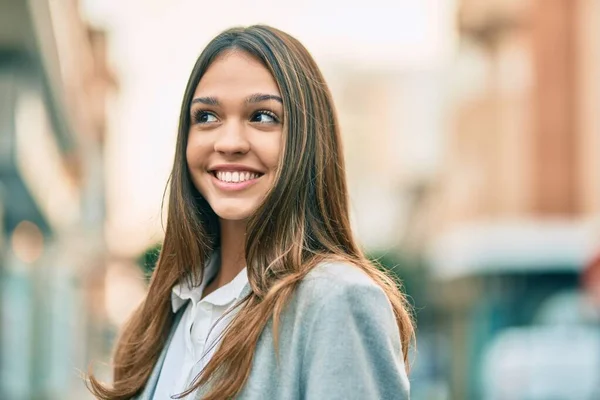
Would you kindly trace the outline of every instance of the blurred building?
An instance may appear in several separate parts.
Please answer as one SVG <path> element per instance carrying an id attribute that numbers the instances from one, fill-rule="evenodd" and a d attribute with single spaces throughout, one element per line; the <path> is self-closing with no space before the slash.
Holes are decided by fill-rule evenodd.
<path id="1" fill-rule="evenodd" d="M 600 117 L 596 111 L 600 100 L 598 71 L 600 66 L 597 24 L 598 16 L 597 1 L 591 0 L 541 2 L 537 1 L 472 1 L 463 1 L 459 18 L 463 45 L 459 68 L 456 115 L 447 160 L 449 179 L 442 180 L 447 183 L 448 210 L 442 213 L 448 224 L 458 220 L 479 219 L 495 215 L 516 217 L 527 215 L 567 217 L 597 214 L 600 209 L 600 173 L 598 161 Z M 451 176 L 467 176 L 472 180 L 454 184 Z"/>
<path id="2" fill-rule="evenodd" d="M 443 138 L 448 112 L 448 60 L 441 56 L 436 62 L 413 65 L 367 65 L 339 62 L 324 65 L 324 73 L 334 98 L 342 132 L 349 189 L 352 222 L 358 239 L 370 257 L 376 258 L 384 267 L 392 268 L 418 310 L 418 357 L 411 369 L 411 399 L 442 399 L 445 388 L 438 370 L 442 363 L 432 343 L 431 314 L 425 289 L 427 285 L 422 255 L 429 232 L 430 211 L 426 204 L 438 174 L 444 142 Z"/>
<path id="3" fill-rule="evenodd" d="M 53 399 L 82 398 L 83 386 L 79 372 L 87 369 L 87 364 L 102 341 L 104 258 L 104 231 L 103 137 L 105 132 L 106 100 L 115 83 L 108 70 L 105 57 L 106 38 L 103 32 L 89 28 L 80 18 L 77 1 L 0 0 L 0 217 L 0 399 Z"/>
<path id="4" fill-rule="evenodd" d="M 360 242 L 368 249 L 375 252 L 394 252 L 418 235 L 414 220 L 415 204 L 420 202 L 423 190 L 433 181 L 439 168 L 439 156 L 441 152 L 441 137 L 445 121 L 446 99 L 439 89 L 445 85 L 444 62 L 428 66 L 372 66 L 362 67 L 339 63 L 325 66 L 325 73 L 334 98 L 342 132 L 354 225 Z"/>
<path id="5" fill-rule="evenodd" d="M 438 298 L 451 361 L 447 367 L 452 398 L 549 398 L 535 395 L 526 378 L 511 383 L 509 392 L 494 397 L 487 394 L 482 371 L 500 360 L 483 359 L 490 345 L 507 328 L 533 324 L 555 295 L 578 289 L 580 272 L 600 241 L 600 112 L 600 0 L 464 0 L 459 3 L 457 20 L 461 41 L 454 77 L 452 120 L 441 172 L 435 194 L 439 198 L 432 210 L 436 224 L 431 226 L 430 251 L 433 274 L 441 288 Z M 590 382 L 567 381 L 580 373 L 575 371 L 573 376 L 561 375 L 563 386 L 579 388 L 568 398 L 585 398 Z M 550 365 L 543 375 L 549 379 L 556 376 Z M 496 384 L 509 377 L 495 376 Z"/>

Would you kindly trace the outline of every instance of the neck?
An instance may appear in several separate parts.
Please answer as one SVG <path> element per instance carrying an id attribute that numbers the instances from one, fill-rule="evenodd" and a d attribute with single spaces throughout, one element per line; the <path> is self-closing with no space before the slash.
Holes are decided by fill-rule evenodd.
<path id="1" fill-rule="evenodd" d="M 228 283 L 236 277 L 243 269 L 246 265 L 245 254 L 245 245 L 246 221 L 240 221 L 220 220 L 220 225 L 221 265 L 218 273 L 214 280 L 215 286 L 218 288 Z"/>

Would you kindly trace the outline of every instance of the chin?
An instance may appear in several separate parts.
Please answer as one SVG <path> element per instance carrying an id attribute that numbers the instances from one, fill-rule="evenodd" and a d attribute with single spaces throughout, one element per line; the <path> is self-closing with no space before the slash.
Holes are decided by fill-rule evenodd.
<path id="1" fill-rule="evenodd" d="M 252 215 L 256 209 L 256 207 L 246 207 L 219 205 L 214 206 L 216 207 L 212 207 L 215 213 L 220 219 L 232 221 L 239 221 L 248 219 Z"/>

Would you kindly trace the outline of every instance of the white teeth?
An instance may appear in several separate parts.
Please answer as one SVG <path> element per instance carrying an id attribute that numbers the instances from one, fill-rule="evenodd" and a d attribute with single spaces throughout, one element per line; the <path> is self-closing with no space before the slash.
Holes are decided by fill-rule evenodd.
<path id="1" fill-rule="evenodd" d="M 231 183 L 238 183 L 258 178 L 259 174 L 251 172 L 244 172 L 234 171 L 232 172 L 216 171 L 215 176 L 221 181 Z"/>

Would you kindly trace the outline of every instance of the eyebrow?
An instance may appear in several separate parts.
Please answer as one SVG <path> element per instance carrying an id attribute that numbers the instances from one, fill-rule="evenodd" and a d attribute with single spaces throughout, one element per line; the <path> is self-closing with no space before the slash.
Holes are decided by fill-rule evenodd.
<path id="1" fill-rule="evenodd" d="M 192 104 L 196 103 L 200 103 L 208 105 L 216 106 L 219 105 L 219 101 L 214 97 L 197 97 L 199 98 L 195 98 L 192 100 Z"/>
<path id="2" fill-rule="evenodd" d="M 277 95 L 257 93 L 248 96 L 244 101 L 249 104 L 258 103 L 263 101 L 274 100 L 279 102 L 279 103 L 283 104 L 283 101 L 281 97 Z M 219 100 L 216 97 L 208 96 L 206 97 L 197 97 L 192 100 L 192 104 L 196 103 L 200 103 L 213 106 L 219 106 L 220 104 Z"/>
<path id="3" fill-rule="evenodd" d="M 251 95 L 246 98 L 246 103 L 256 103 L 264 101 L 273 100 L 277 101 L 282 104 L 283 102 L 282 98 L 281 97 L 276 95 L 266 94 L 257 93 L 252 95 Z"/>

